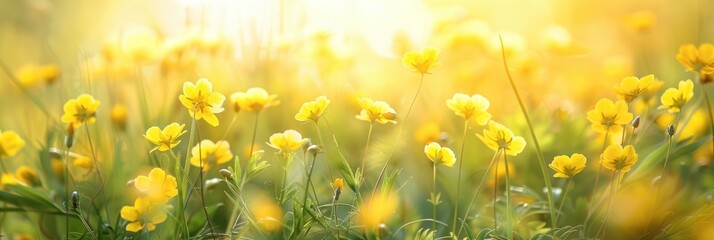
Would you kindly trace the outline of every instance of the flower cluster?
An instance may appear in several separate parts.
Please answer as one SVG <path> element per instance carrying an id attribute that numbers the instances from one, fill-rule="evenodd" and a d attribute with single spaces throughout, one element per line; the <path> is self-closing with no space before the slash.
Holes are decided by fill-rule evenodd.
<path id="1" fill-rule="evenodd" d="M 142 230 L 149 231 L 155 230 L 157 225 L 163 222 L 167 219 L 167 202 L 178 194 L 177 183 L 176 178 L 168 174 L 163 170 L 159 168 L 153 168 L 147 176 L 138 176 L 134 181 L 135 188 L 140 192 L 141 196 L 135 199 L 134 204 L 130 206 L 123 206 L 120 213 L 123 219 L 130 223 L 126 227 L 126 231 L 134 232 L 138 232 Z"/>

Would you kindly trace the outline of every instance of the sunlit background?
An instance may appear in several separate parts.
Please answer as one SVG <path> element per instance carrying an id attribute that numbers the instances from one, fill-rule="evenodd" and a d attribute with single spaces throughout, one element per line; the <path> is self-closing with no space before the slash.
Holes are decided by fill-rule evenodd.
<path id="1" fill-rule="evenodd" d="M 60 1 L 38 0 L 8 0 L 0 2 L 0 58 L 4 73 L 0 77 L 0 131 L 15 130 L 26 142 L 26 147 L 13 158 L 2 159 L 10 172 L 23 165 L 36 169 L 43 184 L 37 187 L 62 207 L 63 185 L 52 174 L 62 174 L 46 155 L 49 148 L 63 148 L 67 126 L 59 120 L 66 101 L 88 92 L 101 102 L 96 122 L 87 128 L 94 142 L 91 147 L 82 126 L 72 152 L 88 157 L 93 147 L 105 168 L 109 215 L 113 225 L 121 207 L 132 203 L 137 194 L 127 182 L 161 165 L 162 155 L 148 152 L 153 146 L 142 137 L 148 128 L 176 122 L 190 126 L 192 119 L 178 100 L 184 82 L 207 78 L 213 83 L 213 90 L 227 95 L 259 86 L 278 96 L 281 105 L 260 112 L 254 150 L 266 150 L 264 158 L 272 167 L 248 184 L 247 191 L 257 199 L 274 197 L 270 186 L 277 183 L 282 170 L 268 143 L 270 135 L 293 128 L 318 145 L 317 134 L 323 134 L 326 161 L 318 161 L 312 180 L 324 205 L 333 195 L 332 181 L 339 176 L 335 163 L 341 159 L 337 144 L 354 171 L 359 165 L 371 130 L 363 193 L 367 197 L 384 163 L 390 158 L 389 170 L 402 169 L 397 178 L 394 209 L 371 210 L 390 212 L 377 221 L 385 224 L 391 237 L 408 239 L 431 222 L 421 222 L 399 229 L 404 223 L 430 217 L 431 163 L 423 154 L 424 145 L 434 140 L 460 153 L 464 120 L 447 108 L 445 102 L 456 93 L 480 94 L 489 99 L 493 120 L 503 123 L 528 142 L 524 152 L 511 161 L 512 184 L 523 189 L 514 202 L 544 205 L 543 179 L 528 126 L 506 76 L 504 56 L 533 122 L 546 162 L 557 155 L 582 153 L 588 157 L 588 167 L 574 182 L 560 225 L 579 225 L 584 220 L 605 136 L 592 130 L 585 116 L 600 98 L 616 99 L 613 89 L 624 77 L 654 74 L 668 88 L 677 86 L 677 81 L 696 78 L 674 58 L 682 44 L 714 43 L 713 1 L 565 1 L 494 1 L 262 0 Z M 681 231 L 660 237 L 709 239 L 714 236 L 712 210 L 706 207 L 706 195 L 714 185 L 708 112 L 703 100 L 693 101 L 684 112 L 693 116 L 682 125 L 681 144 L 704 141 L 671 161 L 670 186 L 663 187 L 677 199 L 655 214 L 671 230 L 686 225 Z M 658 168 L 641 171 L 619 190 L 609 234 L 621 239 L 652 238 L 647 217 L 652 203 L 652 178 L 660 173 Z M 438 181 L 443 201 L 438 219 L 450 225 L 454 202 L 466 207 L 493 154 L 475 135 L 485 129 L 472 121 L 467 132 L 463 156 L 462 196 L 455 200 L 456 168 L 439 168 Z M 250 152 L 256 113 L 235 112 L 227 98 L 218 128 L 199 122 L 200 139 L 225 140 L 244 166 Z M 655 103 L 633 102 L 629 111 L 643 118 L 643 126 L 653 125 L 635 144 L 642 160 L 665 143 L 664 130 L 675 117 L 657 108 L 659 95 L 651 96 Z M 34 215 L 7 213 L 1 231 L 8 236 L 40 239 L 50 237 L 64 229 Z M 405 117 L 419 86 L 421 76 L 402 65 L 402 55 L 427 47 L 441 49 L 440 65 L 427 74 L 411 112 Z M 354 119 L 360 113 L 359 97 L 387 101 L 397 112 L 398 124 L 374 125 Z M 222 232 L 233 207 L 223 185 L 206 189 L 206 202 Z M 317 133 L 314 125 L 293 119 L 303 103 L 323 95 L 332 100 Z M 471 229 L 491 227 L 491 195 L 495 182 L 490 178 L 474 207 Z M 543 232 L 546 216 L 541 212 L 524 218 L 518 231 L 524 239 Z M 297 196 L 301 196 L 306 165 L 302 153 L 287 177 L 299 184 Z M 91 183 L 94 171 L 72 166 L 80 190 L 96 192 L 94 184 L 81 185 L 82 179 Z M 339 201 L 356 206 L 355 194 L 346 187 Z M 184 156 L 192 145 L 186 133 L 177 149 Z M 170 237 L 176 222 L 160 228 L 163 238 Z M 707 213 L 695 223 L 676 222 L 689 216 Z M 556 196 L 561 196 L 564 181 L 553 180 Z M 206 232 L 205 226 L 192 222 L 192 233 Z M 206 178 L 220 178 L 217 170 L 230 164 L 206 172 Z M 701 88 L 709 85 L 695 84 L 695 99 L 701 99 Z M 347 207 L 340 218 L 352 223 Z M 293 205 L 284 204 L 281 211 L 289 212 Z M 603 181 L 598 191 L 606 191 L 607 181 Z M 83 228 L 79 221 L 73 228 L 79 233 Z M 37 229 L 37 222 L 53 227 Z M 261 237 L 247 232 L 249 239 Z M 499 36 L 503 38 L 503 56 Z"/>

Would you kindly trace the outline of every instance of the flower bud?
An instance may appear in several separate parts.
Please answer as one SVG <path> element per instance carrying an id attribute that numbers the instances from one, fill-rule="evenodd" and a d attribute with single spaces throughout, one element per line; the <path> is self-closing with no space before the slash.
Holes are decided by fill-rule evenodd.
<path id="1" fill-rule="evenodd" d="M 65 139 L 65 146 L 66 144 L 67 148 L 71 148 L 73 146 L 74 142 L 74 136 L 75 132 L 74 125 L 73 123 L 70 123 L 67 129 L 67 131 Z"/>
<path id="2" fill-rule="evenodd" d="M 640 124 L 640 116 L 635 117 L 632 121 L 631 124 L 631 125 L 634 129 L 638 128 Z"/>
<path id="3" fill-rule="evenodd" d="M 77 191 L 73 191 L 71 195 L 71 206 L 73 210 L 75 210 L 79 208 L 79 196 Z"/>
<path id="4" fill-rule="evenodd" d="M 668 136 L 672 137 L 675 133 L 675 128 L 673 124 L 670 124 L 668 128 L 667 127 L 667 132 Z"/>
<path id="5" fill-rule="evenodd" d="M 232 174 L 229 170 L 224 168 L 225 169 L 220 169 L 219 172 L 222 177 L 226 179 L 231 179 L 232 175 Z"/>
<path id="6" fill-rule="evenodd" d="M 214 188 L 220 183 L 224 180 L 223 179 L 215 178 L 211 178 L 206 180 L 204 185 L 207 190 L 210 190 Z"/>

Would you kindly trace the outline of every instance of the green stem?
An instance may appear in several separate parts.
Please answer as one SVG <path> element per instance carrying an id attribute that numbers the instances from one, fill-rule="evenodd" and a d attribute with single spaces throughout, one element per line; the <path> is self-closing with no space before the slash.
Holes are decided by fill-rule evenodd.
<path id="1" fill-rule="evenodd" d="M 307 177 L 307 181 L 305 187 L 303 201 L 303 216 L 305 212 L 305 209 L 309 207 L 307 204 L 307 198 L 309 190 L 309 187 L 311 183 L 311 178 L 315 164 L 317 155 L 317 153 L 313 153 L 312 156 L 313 156 L 313 160 L 308 173 Z M 316 204 L 319 205 L 319 204 L 320 203 Z"/>
<path id="2" fill-rule="evenodd" d="M 361 161 L 360 176 L 361 180 L 358 181 L 363 183 L 365 178 L 364 173 L 366 158 L 367 160 L 368 151 L 371 139 L 373 128 L 374 123 L 370 123 L 370 127 L 369 128 L 366 142 L 363 154 L 362 163 Z"/>
<path id="3" fill-rule="evenodd" d="M 507 239 L 513 239 L 513 219 L 512 215 L 510 186 L 509 171 L 509 166 L 507 156 L 505 149 L 504 148 L 503 153 L 505 168 L 505 172 L 506 194 L 506 221 L 507 225 L 506 230 Z"/>
<path id="4" fill-rule="evenodd" d="M 256 115 L 255 119 L 254 126 L 251 143 L 249 155 L 249 157 L 252 157 L 253 152 L 256 138 L 259 119 L 259 113 L 261 112 L 257 112 Z"/>
<path id="5" fill-rule="evenodd" d="M 600 176 L 603 168 L 602 164 L 598 164 L 598 169 L 596 173 L 595 181 L 593 187 L 589 206 L 588 213 L 584 222 L 585 234 L 586 232 L 587 234 L 589 225 L 588 226 L 589 220 L 594 212 L 595 207 L 595 202 L 597 190 L 597 188 L 599 184 Z M 609 125 L 606 127 L 605 136 L 601 152 L 604 152 L 608 145 L 609 131 L 610 126 Z"/>
<path id="6" fill-rule="evenodd" d="M 657 187 L 654 204 L 652 206 L 649 217 L 647 222 L 646 229 L 649 229 L 656 207 L 659 205 L 659 200 L 662 186 L 664 183 L 665 176 L 666 172 L 666 169 L 670 155 L 673 141 L 673 136 L 668 136 L 668 146 L 663 167 L 660 175 L 658 176 L 660 177 L 658 181 L 657 182 Z"/>
<path id="7" fill-rule="evenodd" d="M 463 131 L 461 147 L 458 161 L 459 161 L 458 173 L 455 200 L 455 205 L 452 224 L 452 232 L 455 232 L 457 220 L 459 204 L 461 176 L 462 172 L 462 168 L 464 160 L 463 158 L 465 146 L 467 130 L 468 130 L 468 119 L 467 119 L 464 124 L 464 129 Z"/>
<path id="8" fill-rule="evenodd" d="M 497 157 L 500 151 L 500 150 L 495 152 L 478 186 L 477 187 L 475 194 L 471 200 L 464 215 L 463 222 L 457 234 L 455 235 L 460 236 L 460 234 L 463 229 L 464 225 L 463 223 L 465 223 L 467 219 L 471 209 L 481 190 L 490 171 L 493 167 L 496 162 Z"/>
<path id="9" fill-rule="evenodd" d="M 316 129 L 316 133 L 317 133 L 321 149 L 326 147 L 322 136 L 320 128 L 317 121 L 313 121 L 314 125 Z M 329 176 L 331 180 L 334 180 L 333 174 L 330 166 L 330 162 L 327 157 L 323 156 L 323 157 L 325 160 L 327 169 L 328 169 Z"/>
<path id="10" fill-rule="evenodd" d="M 433 188 L 432 197 L 432 229 L 434 232 L 435 237 L 437 235 L 436 232 L 437 231 L 436 226 L 436 207 L 439 201 L 437 200 L 436 185 L 436 172 L 437 162 L 433 160 L 433 165 L 432 184 Z"/>
<path id="11" fill-rule="evenodd" d="M 237 222 L 237 215 L 239 211 L 239 207 L 235 206 L 232 211 L 231 213 L 231 217 L 228 222 L 227 226 L 226 233 L 230 235 L 231 231 L 235 226 Z M 257 131 L 259 119 L 259 113 L 261 112 L 257 112 L 255 118 L 250 149 L 248 158 L 251 158 L 253 153 Z M 244 182 L 245 181 L 241 180 L 241 185 L 238 190 L 242 192 L 242 186 Z M 242 179 L 244 179 L 247 174 L 242 174 Z M 234 119 L 232 120 L 235 120 L 235 116 Z M 232 122 L 231 127 L 233 124 Z"/>
<path id="12" fill-rule="evenodd" d="M 605 221 L 601 227 L 603 239 L 605 238 L 607 231 L 609 221 L 611 217 L 610 215 L 612 206 L 613 203 L 615 198 L 615 194 L 617 193 L 616 188 L 620 173 L 619 171 L 613 171 L 613 174 L 610 192 L 610 200 L 609 200 L 606 212 L 606 216 Z M 598 236 L 600 235 L 598 230 Z"/>
<path id="13" fill-rule="evenodd" d="M 542 176 L 546 186 L 547 192 L 547 198 L 548 202 L 551 221 L 554 220 L 555 216 L 552 190 L 552 186 L 546 169 L 547 169 L 544 157 L 535 133 L 533 125 L 531 121 L 524 103 L 519 93 L 511 76 L 506 59 L 505 48 L 504 50 L 502 36 L 499 35 L 504 66 L 512 89 L 514 92 L 518 101 L 520 108 L 528 124 L 529 130 L 538 154 L 537 155 L 540 164 L 540 168 Z"/>
<path id="14" fill-rule="evenodd" d="M 229 127 L 226 129 L 224 134 L 221 140 L 225 140 L 228 134 L 229 134 L 233 127 L 237 119 L 238 114 L 234 114 L 230 124 L 229 123 Z"/>
<path id="15" fill-rule="evenodd" d="M 494 183 L 493 200 L 492 198 L 493 204 L 493 215 L 494 227 L 494 231 L 496 234 L 498 230 L 497 211 L 497 191 L 499 183 L 498 178 L 498 169 L 499 171 L 498 165 L 501 163 L 497 161 L 496 166 L 494 173 Z"/>
<path id="16" fill-rule="evenodd" d="M 107 222 L 111 222 L 110 215 L 108 211 L 108 202 L 107 204 L 104 188 L 105 190 L 105 183 L 101 169 L 98 163 L 98 159 L 94 150 L 93 143 L 89 130 L 88 123 L 84 123 L 87 137 L 90 147 L 90 151 L 92 155 L 93 159 L 92 163 L 93 163 L 98 178 L 100 182 L 100 188 L 97 193 L 101 196 L 104 209 L 105 213 L 107 217 Z M 101 213 L 99 217 L 101 221 Z"/>
<path id="17" fill-rule="evenodd" d="M 569 177 L 566 181 L 565 188 L 565 190 L 562 196 L 561 203 L 558 209 L 558 211 L 555 220 L 553 221 L 553 225 L 555 229 L 556 228 L 559 217 L 562 212 L 562 209 L 564 204 L 566 200 L 567 195 L 570 189 L 572 181 Z"/>
<path id="18" fill-rule="evenodd" d="M 419 85 L 416 93 L 409 107 L 404 119 L 401 124 L 395 143 L 389 156 L 385 162 L 384 165 L 379 174 L 372 193 L 373 197 L 376 193 L 377 189 L 379 186 L 388 166 L 395 151 L 397 150 L 399 141 L 403 132 L 403 129 L 406 123 L 416 101 L 422 87 L 424 80 L 424 74 L 421 74 L 420 84 Z"/>
<path id="19" fill-rule="evenodd" d="M 214 238 L 217 237 L 216 231 L 211 219 L 211 217 L 207 210 L 205 202 L 204 191 L 204 183 L 203 176 L 204 174 L 202 150 L 201 151 L 202 145 L 200 141 L 198 142 L 199 162 L 199 198 L 201 202 L 201 206 L 206 217 L 207 222 L 211 231 L 211 234 Z M 195 104 L 194 106 L 193 123 L 198 122 L 195 115 L 197 110 Z M 196 137 L 200 139 L 199 129 L 195 128 L 196 133 Z"/>
<path id="20" fill-rule="evenodd" d="M 714 114 L 712 111 L 712 109 L 708 94 L 703 84 L 701 88 L 707 104 L 707 108 L 709 116 L 709 120 L 710 128 L 711 132 L 710 133 L 713 139 L 711 142 L 712 142 L 712 148 L 714 151 Z"/>

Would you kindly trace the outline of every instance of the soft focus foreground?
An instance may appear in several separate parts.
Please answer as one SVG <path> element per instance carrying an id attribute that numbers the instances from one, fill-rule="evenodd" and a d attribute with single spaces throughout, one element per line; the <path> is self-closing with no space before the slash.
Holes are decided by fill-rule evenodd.
<path id="1" fill-rule="evenodd" d="M 0 2 L 0 146 L 0 234 L 7 238 L 24 239 L 710 239 L 714 238 L 714 150 L 710 84 L 714 79 L 714 21 L 704 9 L 714 8 L 714 2 L 595 1 L 591 2 L 549 1 L 277 1 L 182 0 L 146 1 L 58 1 L 34 0 Z"/>

